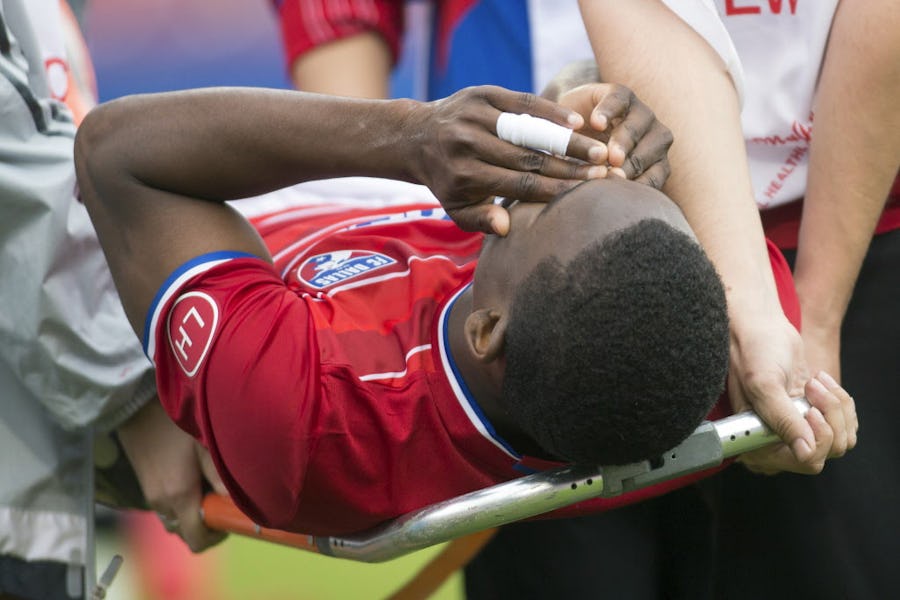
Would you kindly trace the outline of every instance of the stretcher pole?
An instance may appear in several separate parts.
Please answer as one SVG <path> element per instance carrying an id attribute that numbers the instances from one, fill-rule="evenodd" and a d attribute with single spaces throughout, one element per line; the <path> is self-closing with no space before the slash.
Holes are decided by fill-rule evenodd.
<path id="1" fill-rule="evenodd" d="M 331 556 L 364 562 L 381 562 L 466 535 L 553 511 L 592 498 L 614 496 L 720 465 L 726 459 L 781 441 L 754 412 L 745 412 L 712 422 L 704 422 L 683 442 L 654 461 L 644 461 L 625 466 L 604 467 L 572 465 L 519 478 L 428 506 L 399 517 L 368 531 L 348 536 L 314 536 L 291 533 L 260 527 L 245 516 L 226 498 L 212 494 L 203 499 L 203 521 L 211 528 L 250 536 Z M 810 408 L 807 400 L 794 399 L 795 406 L 802 415 Z"/>

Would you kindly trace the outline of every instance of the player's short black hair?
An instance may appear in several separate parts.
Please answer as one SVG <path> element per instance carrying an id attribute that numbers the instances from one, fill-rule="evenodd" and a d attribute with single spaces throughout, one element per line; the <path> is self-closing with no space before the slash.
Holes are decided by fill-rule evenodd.
<path id="1" fill-rule="evenodd" d="M 568 265 L 552 257 L 545 258 L 515 291 L 505 341 L 506 367 L 503 386 L 504 407 L 510 418 L 550 455 L 569 462 L 614 465 L 655 458 L 687 437 L 708 413 L 723 390 L 728 361 L 729 339 L 726 303 L 723 285 L 707 256 L 690 237 L 658 219 L 645 219 L 581 251 Z"/>

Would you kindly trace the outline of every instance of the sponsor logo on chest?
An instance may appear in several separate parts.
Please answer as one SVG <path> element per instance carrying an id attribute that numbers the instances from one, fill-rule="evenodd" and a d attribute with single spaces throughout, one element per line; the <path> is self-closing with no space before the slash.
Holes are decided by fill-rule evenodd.
<path id="1" fill-rule="evenodd" d="M 381 253 L 365 250 L 340 250 L 317 255 L 306 259 L 297 270 L 297 276 L 300 281 L 309 286 L 319 290 L 373 273 L 395 264 L 396 260 Z"/>

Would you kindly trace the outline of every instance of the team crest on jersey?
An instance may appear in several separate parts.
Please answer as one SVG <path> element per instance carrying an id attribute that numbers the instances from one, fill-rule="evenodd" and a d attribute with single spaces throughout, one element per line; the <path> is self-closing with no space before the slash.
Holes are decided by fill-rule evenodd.
<path id="1" fill-rule="evenodd" d="M 307 259 L 297 270 L 298 278 L 309 286 L 318 289 L 323 289 L 379 270 L 391 265 L 396 264 L 396 260 L 383 254 L 365 250 L 342 250 L 317 255 Z"/>
<path id="2" fill-rule="evenodd" d="M 169 343 L 173 354 L 187 376 L 192 377 L 196 374 L 203 362 L 210 348 L 219 321 L 219 309 L 217 303 L 208 294 L 201 292 L 187 292 L 178 298 L 170 309 L 167 326 Z"/>

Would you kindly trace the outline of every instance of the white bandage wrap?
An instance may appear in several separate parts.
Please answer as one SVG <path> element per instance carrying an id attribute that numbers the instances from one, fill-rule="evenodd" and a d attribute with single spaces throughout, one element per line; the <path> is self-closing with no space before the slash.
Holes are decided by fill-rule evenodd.
<path id="1" fill-rule="evenodd" d="M 546 151 L 556 155 L 565 156 L 572 133 L 571 129 L 554 123 L 545 119 L 525 114 L 519 114 L 504 112 L 499 115 L 496 125 L 497 134 L 500 139 L 519 146 Z"/>

